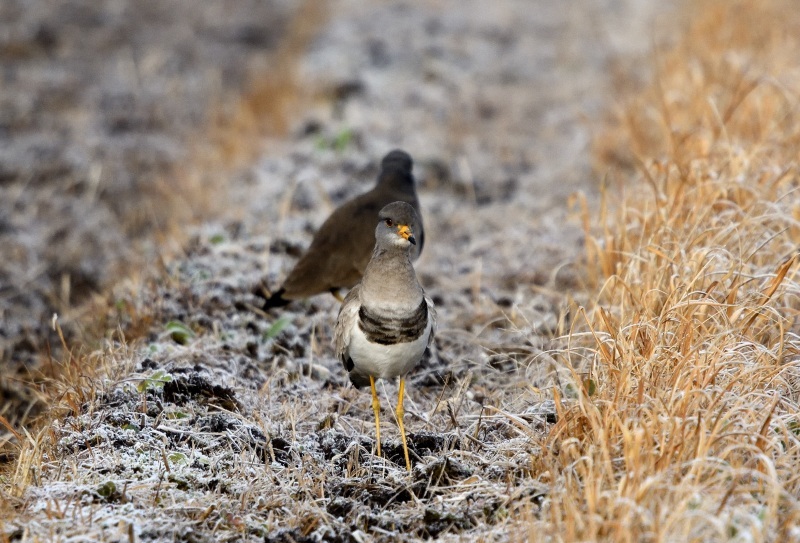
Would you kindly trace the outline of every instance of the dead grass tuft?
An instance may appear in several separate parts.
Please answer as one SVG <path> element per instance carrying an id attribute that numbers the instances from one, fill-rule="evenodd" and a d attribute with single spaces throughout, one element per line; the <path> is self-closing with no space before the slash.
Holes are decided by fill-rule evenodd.
<path id="1" fill-rule="evenodd" d="M 597 293 L 596 303 L 572 337 L 575 344 L 593 346 L 587 356 L 565 353 L 577 390 L 573 404 L 557 400 L 563 415 L 548 436 L 541 468 L 553 489 L 539 522 L 565 540 L 662 541 L 700 541 L 745 538 L 782 541 L 795 540 L 799 516 L 800 427 L 797 422 L 800 340 L 798 324 L 798 167 L 800 72 L 797 57 L 800 17 L 790 4 L 781 1 L 749 3 L 708 0 L 690 10 L 699 18 L 690 21 L 685 38 L 655 54 L 656 74 L 653 84 L 627 99 L 597 150 L 602 163 L 618 172 L 618 184 L 604 187 L 601 211 L 588 235 L 587 249 Z"/>

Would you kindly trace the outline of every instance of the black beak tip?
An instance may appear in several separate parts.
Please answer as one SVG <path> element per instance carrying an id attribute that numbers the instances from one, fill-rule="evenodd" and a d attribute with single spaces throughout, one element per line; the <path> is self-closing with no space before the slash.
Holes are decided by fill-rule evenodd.
<path id="1" fill-rule="evenodd" d="M 413 245 L 416 245 L 416 240 L 414 236 L 413 235 L 408 237 L 408 241 Z"/>

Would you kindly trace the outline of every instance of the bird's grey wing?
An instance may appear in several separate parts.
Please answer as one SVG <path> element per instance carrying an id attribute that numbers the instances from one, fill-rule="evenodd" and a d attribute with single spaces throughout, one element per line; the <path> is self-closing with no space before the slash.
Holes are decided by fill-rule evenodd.
<path id="1" fill-rule="evenodd" d="M 334 333 L 334 343 L 335 353 L 337 357 L 343 364 L 348 372 L 351 368 L 347 368 L 347 353 L 350 341 L 351 331 L 358 317 L 360 306 L 360 284 L 352 288 L 345 298 L 338 315 Z"/>
<path id="2" fill-rule="evenodd" d="M 427 346 L 429 347 L 433 342 L 436 330 L 437 322 L 436 313 L 435 308 L 433 302 L 429 296 L 424 295 L 424 299 L 426 303 L 428 311 L 429 318 L 432 322 L 431 323 L 431 332 L 429 336 Z"/>

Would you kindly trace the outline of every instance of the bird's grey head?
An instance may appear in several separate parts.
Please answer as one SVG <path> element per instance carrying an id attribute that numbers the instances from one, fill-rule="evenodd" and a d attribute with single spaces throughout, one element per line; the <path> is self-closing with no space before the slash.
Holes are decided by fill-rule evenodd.
<path id="1" fill-rule="evenodd" d="M 381 171 L 378 178 L 378 184 L 388 184 L 395 185 L 399 188 L 409 188 L 413 190 L 415 181 L 412 173 L 413 165 L 413 161 L 410 155 L 404 151 L 397 149 L 390 152 L 382 159 L 381 166 Z"/>
<path id="2" fill-rule="evenodd" d="M 416 245 L 415 230 L 419 224 L 419 219 L 413 207 L 406 202 L 398 201 L 387 205 L 379 213 L 379 220 L 376 230 L 376 247 L 386 249 L 397 247 L 408 250 L 412 245 Z"/>

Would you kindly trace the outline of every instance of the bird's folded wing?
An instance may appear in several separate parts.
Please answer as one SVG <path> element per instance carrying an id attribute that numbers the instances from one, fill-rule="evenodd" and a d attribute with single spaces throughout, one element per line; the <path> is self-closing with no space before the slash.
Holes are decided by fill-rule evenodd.
<path id="1" fill-rule="evenodd" d="M 429 336 L 427 346 L 430 346 L 433 342 L 436 330 L 437 322 L 436 317 L 436 313 L 433 302 L 430 297 L 424 294 L 424 298 L 427 305 L 428 313 L 429 317 L 428 317 L 431 321 L 431 332 Z"/>
<path id="2" fill-rule="evenodd" d="M 350 340 L 351 332 L 358 318 L 360 306 L 360 291 L 361 285 L 359 284 L 352 288 L 345 298 L 338 315 L 334 333 L 334 345 L 337 358 L 345 365 Z"/>

